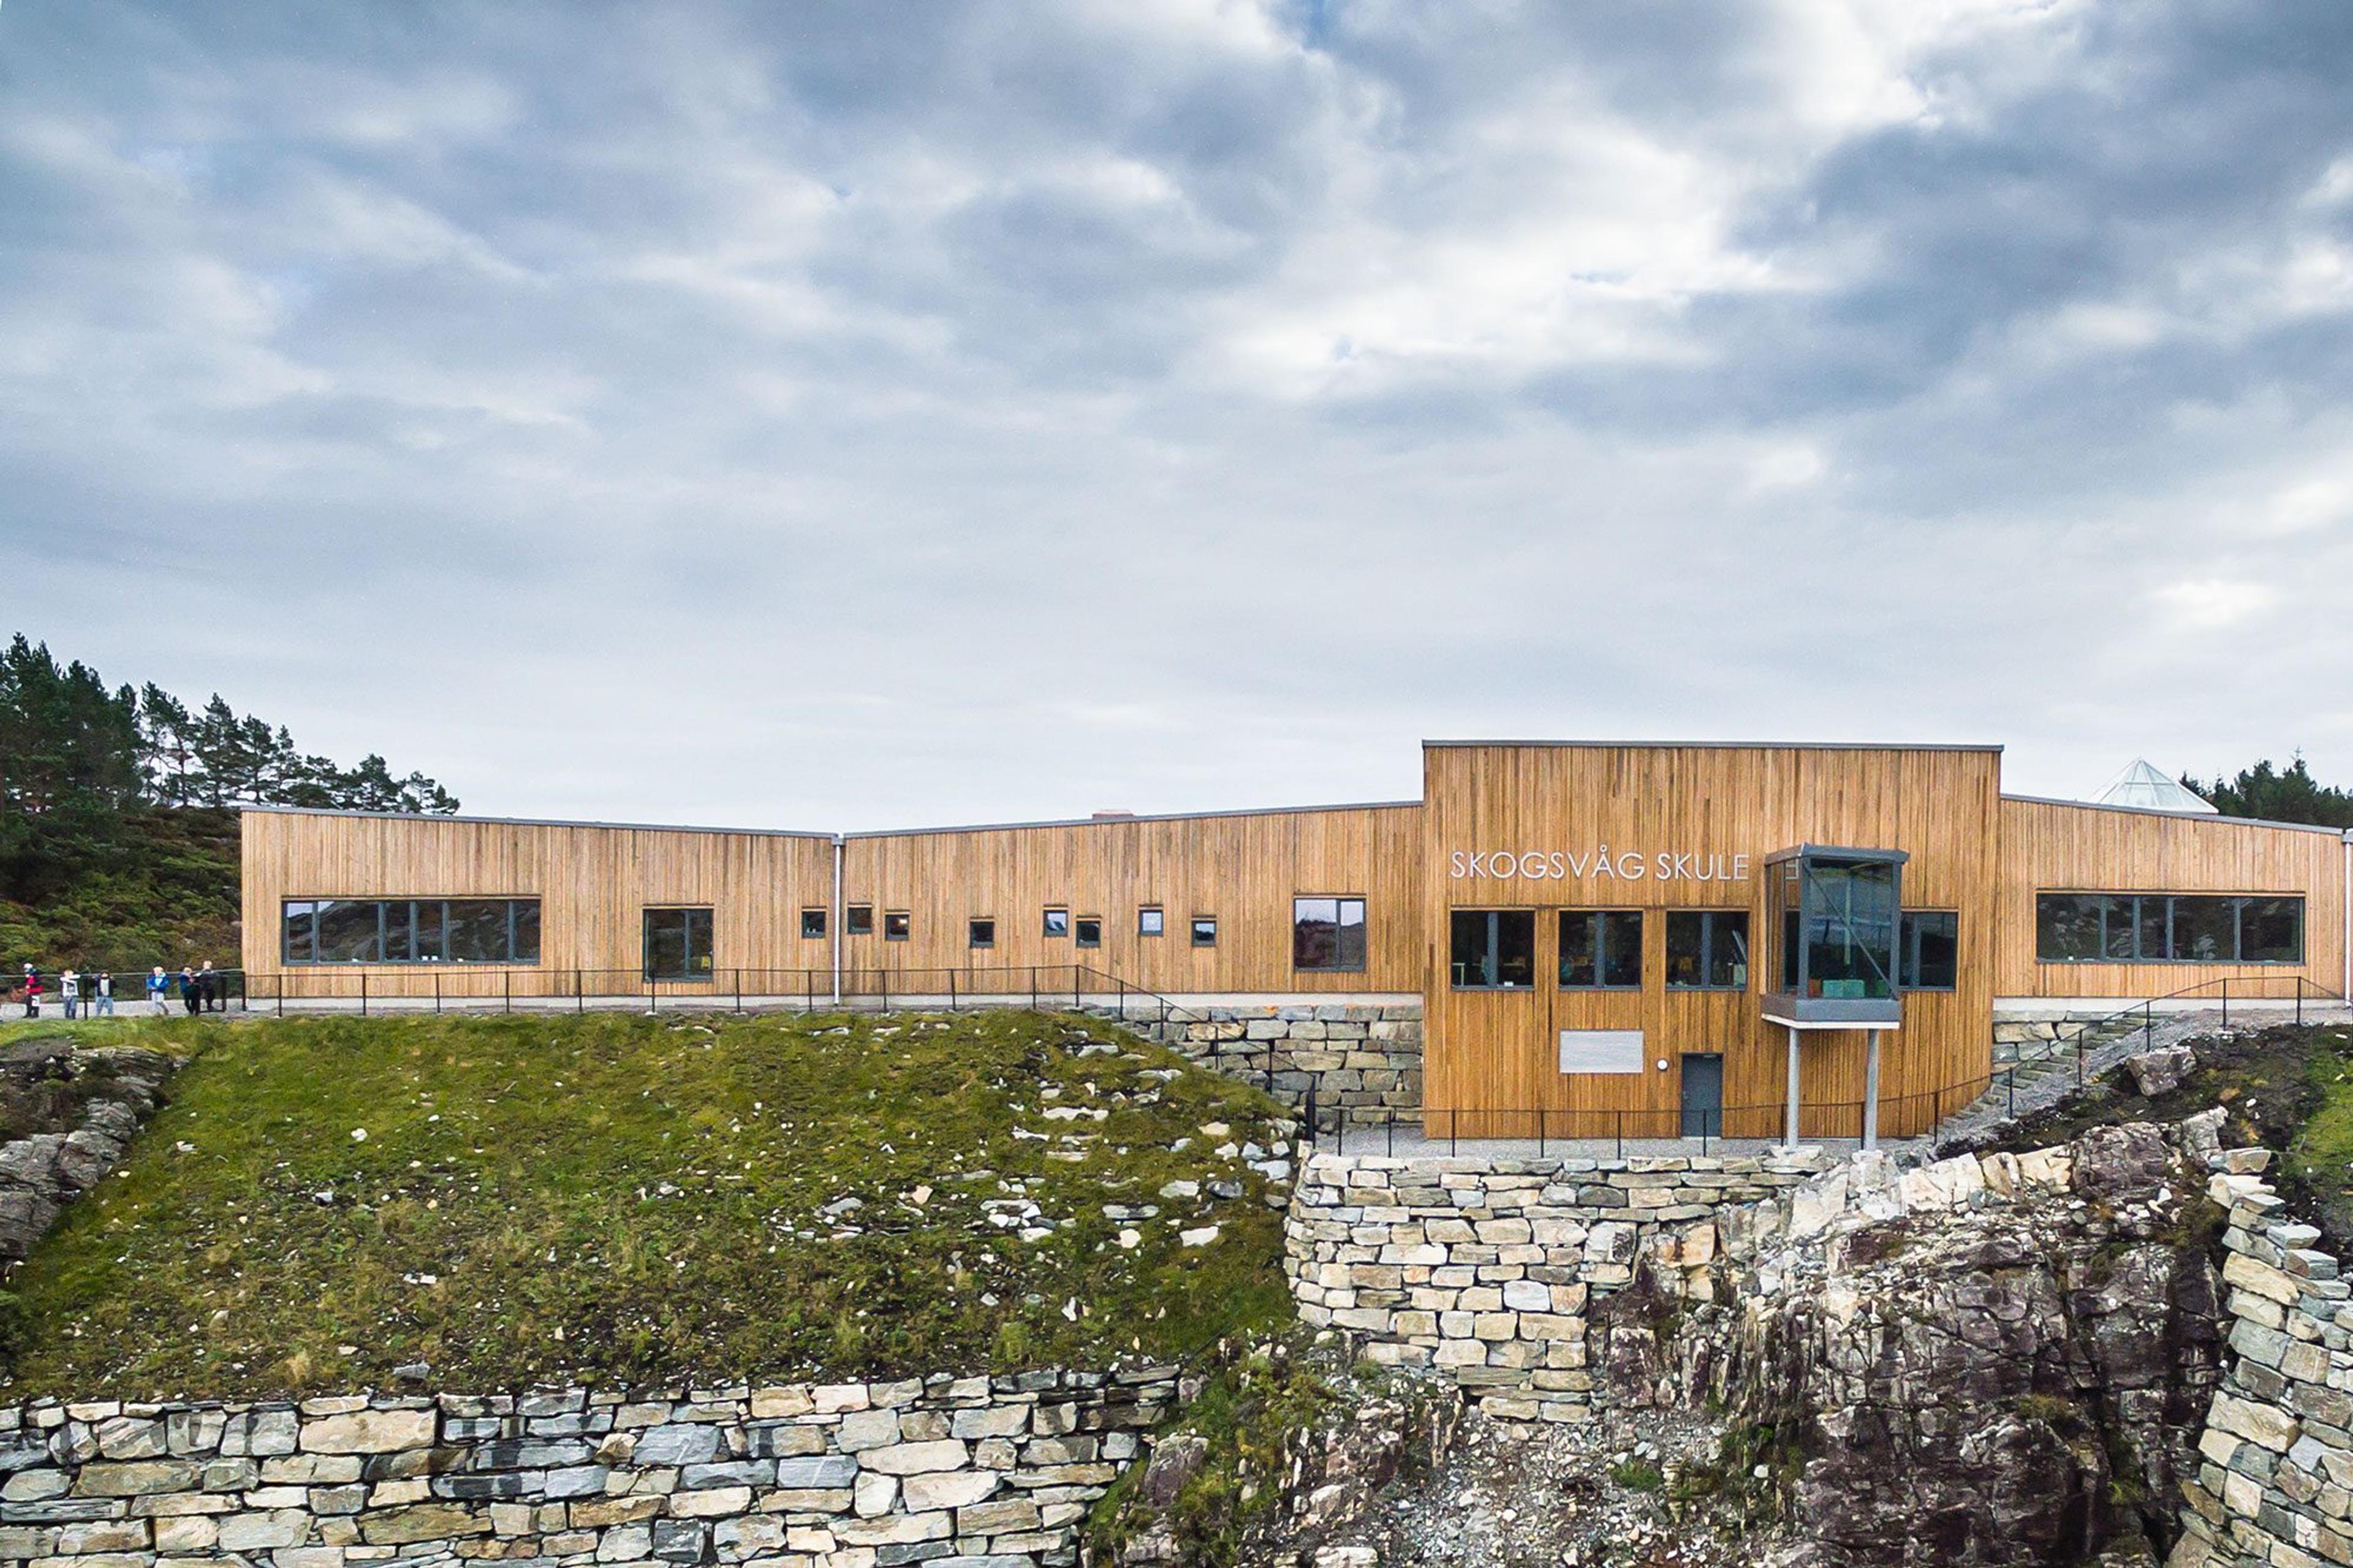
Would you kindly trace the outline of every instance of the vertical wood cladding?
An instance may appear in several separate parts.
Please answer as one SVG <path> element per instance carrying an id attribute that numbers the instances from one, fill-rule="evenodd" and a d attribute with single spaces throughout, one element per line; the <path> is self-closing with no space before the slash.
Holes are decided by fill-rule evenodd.
<path id="1" fill-rule="evenodd" d="M 1149 990 L 1166 993 L 1413 993 L 1422 989 L 1420 807 L 1409 804 L 864 836 L 846 845 L 846 897 L 875 905 L 878 934 L 850 940 L 844 963 L 859 967 L 925 968 L 1084 964 Z M 1303 972 L 1292 967 L 1293 898 L 1315 895 L 1361 897 L 1366 904 L 1366 960 L 1363 972 Z M 1084 950 L 1072 936 L 1044 936 L 1042 914 L 1049 907 L 1102 920 L 1102 947 Z M 880 916 L 891 909 L 912 915 L 907 942 L 883 941 Z M 995 921 L 995 947 L 976 952 L 967 944 L 968 921 L 977 917 Z M 1216 946 L 1194 947 L 1188 929 L 1195 915 L 1216 917 Z M 1146 906 L 1164 911 L 1164 934 L 1140 936 L 1136 914 Z"/>
<path id="2" fill-rule="evenodd" d="M 1759 1016 L 1760 976 L 1741 993 L 1665 990 L 1665 910 L 1714 908 L 1748 910 L 1753 941 L 1763 933 L 1766 856 L 1801 842 L 1905 849 L 1905 907 L 1960 911 L 1960 989 L 1905 995 L 1903 1027 L 1883 1037 L 1883 1128 L 1893 1135 L 1926 1126 L 1942 1089 L 1947 1110 L 1989 1073 L 1999 763 L 1998 751 L 1797 747 L 1434 745 L 1426 750 L 1425 920 L 1436 961 L 1426 1021 L 1426 1104 L 1435 1112 L 1547 1109 L 1555 1132 L 1609 1132 L 1614 1117 L 1569 1113 L 1643 1112 L 1625 1123 L 1629 1136 L 1672 1134 L 1683 1054 L 1722 1053 L 1725 1106 L 1769 1108 L 1729 1121 L 1733 1133 L 1772 1132 L 1784 1092 L 1786 1033 Z M 1537 985 L 1527 991 L 1453 990 L 1443 971 L 1448 911 L 1460 907 L 1535 910 Z M 1632 992 L 1567 991 L 1556 985 L 1559 908 L 1642 908 L 1645 985 Z M 1862 1099 L 1864 1037 L 1844 1031 L 1807 1036 L 1800 1103 L 1825 1107 L 1807 1120 L 1810 1132 L 1852 1131 L 1853 1111 L 1828 1109 Z M 1560 1029 L 1642 1029 L 1648 1059 L 1641 1074 L 1559 1074 L 1556 1065 Z M 1462 1132 L 1534 1131 L 1493 1114 L 1461 1117 Z M 1507 876 L 1469 862 L 1469 853 L 1506 851 Z M 1530 850 L 1542 855 L 1542 876 L 1522 875 Z M 1598 856 L 1607 848 L 1614 874 L 1604 876 Z M 1736 867 L 1745 877 L 1699 876 Z"/>
<path id="3" fill-rule="evenodd" d="M 2283 988 L 2299 974 L 2333 993 L 2341 985 L 2345 935 L 2344 843 L 2337 831 L 2014 798 L 2001 802 L 2001 917 L 1997 980 L 2002 996 L 2144 998 L 2232 976 Z M 2035 897 L 2041 891 L 2171 893 L 2296 893 L 2306 897 L 2305 963 L 2296 965 L 2208 963 L 2044 963 L 2036 959 Z"/>

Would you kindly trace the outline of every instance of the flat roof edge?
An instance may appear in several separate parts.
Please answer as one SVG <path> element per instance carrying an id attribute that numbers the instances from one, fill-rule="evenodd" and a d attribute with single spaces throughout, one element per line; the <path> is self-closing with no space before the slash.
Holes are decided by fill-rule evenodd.
<path id="1" fill-rule="evenodd" d="M 611 831 L 691 833 L 804 838 L 830 842 L 834 835 L 825 831 L 522 817 L 452 814 L 383 812 L 270 805 L 240 805 L 239 813 L 478 825 L 594 829 Z"/>
<path id="2" fill-rule="evenodd" d="M 1682 749 L 1901 752 L 2000 753 L 2005 750 L 2001 744 L 1874 742 L 1826 742 L 1648 740 L 1509 739 L 1425 739 L 1420 743 L 1424 750 L 1479 748 L 1665 750 Z"/>
<path id="3" fill-rule="evenodd" d="M 2285 822 L 2215 814 L 2168 811 L 2160 808 L 2030 795 L 2005 792 L 1999 798 L 2026 804 L 2160 817 L 2187 824 L 2242 826 L 2318 834 L 2342 840 L 2350 830 L 2320 824 Z"/>
<path id="4" fill-rule="evenodd" d="M 940 826 L 910 828 L 861 830 L 841 835 L 847 840 L 917 837 L 937 834 L 993 832 L 1069 827 L 1107 827 L 1125 824 L 1319 814 L 1328 812 L 1420 809 L 1426 803 L 1419 799 L 1165 813 L 1140 813 L 1107 816 Z"/>

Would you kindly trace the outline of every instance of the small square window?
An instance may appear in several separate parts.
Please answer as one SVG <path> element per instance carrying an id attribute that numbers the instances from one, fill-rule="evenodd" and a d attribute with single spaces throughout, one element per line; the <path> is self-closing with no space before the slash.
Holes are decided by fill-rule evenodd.
<path id="1" fill-rule="evenodd" d="M 886 941 L 903 942 L 909 940 L 911 932 L 911 914 L 907 911 L 886 911 L 883 920 L 883 934 Z"/>
<path id="2" fill-rule="evenodd" d="M 1191 944 L 1196 947 L 1213 947 L 1217 945 L 1218 936 L 1218 922 L 1215 915 L 1197 915 L 1190 921 Z"/>
<path id="3" fill-rule="evenodd" d="M 1051 939 L 1066 938 L 1070 933 L 1070 917 L 1067 909 L 1049 908 L 1044 910 L 1042 931 L 1045 937 Z"/>
<path id="4" fill-rule="evenodd" d="M 1137 922 L 1137 934 L 1143 937 L 1158 937 L 1164 934 L 1165 921 L 1164 910 L 1160 908 L 1148 906 L 1139 909 Z"/>
<path id="5" fill-rule="evenodd" d="M 994 948 L 996 940 L 994 918 L 976 917 L 968 920 L 968 946 L 976 949 Z"/>
<path id="6" fill-rule="evenodd" d="M 873 934 L 873 910 L 870 904 L 851 904 L 846 908 L 844 930 L 848 936 L 864 936 Z"/>
<path id="7" fill-rule="evenodd" d="M 801 910 L 800 928 L 801 937 L 810 940 L 821 940 L 827 935 L 828 911 L 821 908 L 807 908 Z"/>
<path id="8" fill-rule="evenodd" d="M 1074 921 L 1075 945 L 1081 948 L 1098 948 L 1102 947 L 1103 923 L 1100 917 L 1087 916 L 1079 918 Z"/>

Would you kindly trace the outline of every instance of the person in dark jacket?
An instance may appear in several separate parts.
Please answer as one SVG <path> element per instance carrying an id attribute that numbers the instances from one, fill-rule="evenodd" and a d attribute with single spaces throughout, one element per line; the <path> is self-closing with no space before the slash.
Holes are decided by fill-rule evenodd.
<path id="1" fill-rule="evenodd" d="M 28 1018 L 37 1017 L 42 986 L 40 974 L 33 965 L 28 963 L 24 966 L 23 985 L 25 1006 L 25 1016 Z"/>
<path id="2" fill-rule="evenodd" d="M 201 1010 L 201 994 L 197 976 L 192 968 L 184 965 L 179 976 L 183 1004 L 187 1014 L 194 1016 Z"/>

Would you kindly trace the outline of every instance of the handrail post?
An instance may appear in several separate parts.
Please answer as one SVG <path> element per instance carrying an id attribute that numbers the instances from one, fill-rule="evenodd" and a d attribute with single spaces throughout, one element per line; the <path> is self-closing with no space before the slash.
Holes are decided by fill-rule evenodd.
<path id="1" fill-rule="evenodd" d="M 1537 1110 L 1538 1123 L 1539 1159 L 1545 1157 L 1546 1146 L 1546 1116 L 1545 1108 L 1539 1107 Z"/>
<path id="2" fill-rule="evenodd" d="M 1623 1110 L 1613 1110 L 1613 1136 L 1616 1157 L 1623 1159 Z"/>
<path id="3" fill-rule="evenodd" d="M 2304 977 L 2300 975 L 2295 977 L 2295 1024 L 2299 1026 L 2303 1025 L 2304 1003 L 2303 990 L 2304 984 Z"/>
<path id="4" fill-rule="evenodd" d="M 512 1015 L 512 970 L 503 970 L 502 974 L 502 1012 Z"/>
<path id="5" fill-rule="evenodd" d="M 884 1013 L 889 1012 L 889 972 L 886 966 L 878 973 L 880 1003 L 878 1011 Z"/>
<path id="6" fill-rule="evenodd" d="M 360 989 L 361 1016 L 364 1017 L 368 1016 L 367 974 L 364 969 L 359 974 Z"/>
<path id="7" fill-rule="evenodd" d="M 1029 968 L 1031 1011 L 1037 1011 L 1039 1007 L 1038 967 L 1032 964 Z"/>
<path id="8" fill-rule="evenodd" d="M 2221 1027 L 2227 1029 L 2229 1026 L 2230 977 L 2224 975 L 2221 982 Z"/>

